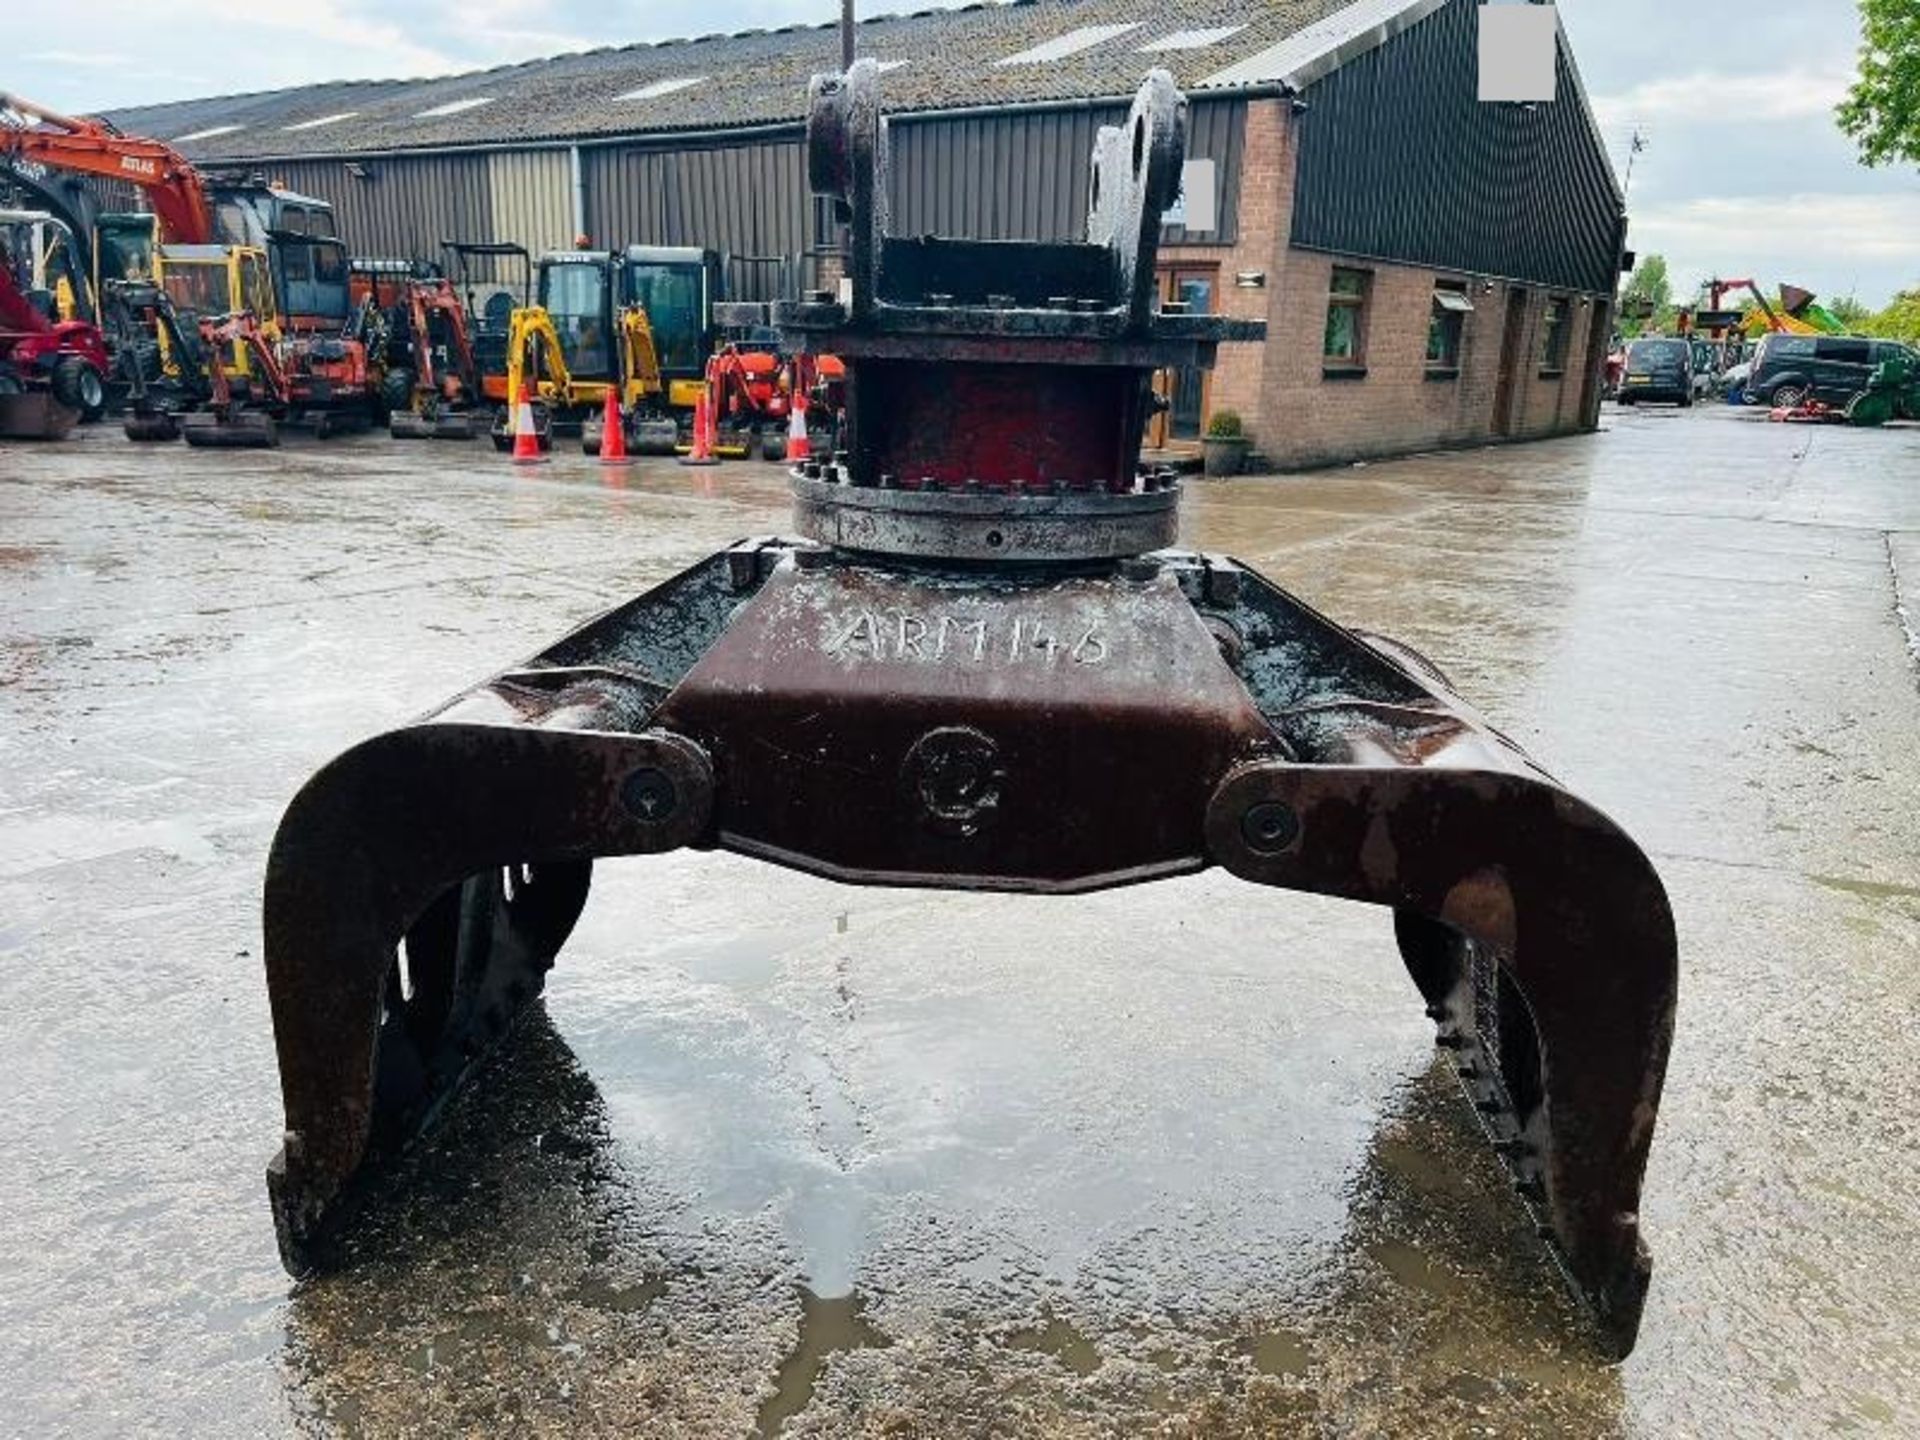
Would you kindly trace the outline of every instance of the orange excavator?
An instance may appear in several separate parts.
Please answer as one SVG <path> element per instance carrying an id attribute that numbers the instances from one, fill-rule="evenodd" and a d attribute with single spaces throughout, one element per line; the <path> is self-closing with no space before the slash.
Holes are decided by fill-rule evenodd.
<path id="1" fill-rule="evenodd" d="M 377 406 L 378 376 L 369 354 L 366 312 L 350 303 L 346 249 L 334 233 L 331 205 L 252 180 L 236 183 L 211 180 L 165 141 L 122 134 L 106 121 L 62 114 L 21 97 L 0 91 L 0 158 L 10 178 L 31 185 L 37 168 L 129 183 L 142 192 L 157 222 L 159 244 L 150 267 L 165 286 L 166 256 L 226 270 L 210 247 L 254 249 L 266 256 L 282 333 L 273 341 L 288 390 L 290 416 L 312 413 L 317 431 L 367 418 Z M 232 316 L 248 310 L 265 328 L 269 320 L 259 297 L 236 292 L 215 299 L 182 292 L 175 301 L 193 315 Z M 251 374 L 250 349 L 230 351 L 237 373 Z M 36 186 L 49 201 L 57 198 L 45 183 Z"/>

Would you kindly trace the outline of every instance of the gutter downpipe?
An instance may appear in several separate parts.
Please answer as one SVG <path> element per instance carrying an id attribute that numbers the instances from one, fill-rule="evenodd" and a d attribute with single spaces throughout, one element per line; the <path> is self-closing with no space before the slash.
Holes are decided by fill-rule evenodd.
<path id="1" fill-rule="evenodd" d="M 568 146 L 572 204 L 572 235 L 577 236 L 587 234 L 586 220 L 587 206 L 586 185 L 579 144 Z"/>

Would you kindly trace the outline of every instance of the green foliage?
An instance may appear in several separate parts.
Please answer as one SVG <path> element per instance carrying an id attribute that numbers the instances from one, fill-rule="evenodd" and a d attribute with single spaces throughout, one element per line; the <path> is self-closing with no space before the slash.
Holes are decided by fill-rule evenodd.
<path id="1" fill-rule="evenodd" d="M 1865 328 L 1873 319 L 1873 312 L 1851 295 L 1825 302 L 1826 310 L 1851 333 L 1866 333 Z"/>
<path id="2" fill-rule="evenodd" d="M 1666 259 L 1658 254 L 1650 254 L 1640 259 L 1622 292 L 1621 311 L 1623 333 L 1628 335 L 1665 334 L 1673 328 L 1676 314 L 1672 301 L 1672 287 Z"/>
<path id="3" fill-rule="evenodd" d="M 1905 161 L 1920 164 L 1920 0 L 1860 0 L 1863 40 L 1859 60 L 1859 74 L 1848 95 L 1835 112 L 1841 129 L 1858 143 L 1864 163 L 1874 166 Z"/>
<path id="4" fill-rule="evenodd" d="M 1899 292 L 1885 309 L 1869 318 L 1862 327 L 1863 332 L 1884 338 L 1895 339 L 1920 348 L 1920 288 Z"/>
<path id="5" fill-rule="evenodd" d="M 1214 412 L 1209 419 L 1205 433 L 1207 438 L 1220 439 L 1234 439 L 1241 438 L 1243 434 L 1242 418 L 1236 411 L 1229 409 L 1222 409 Z"/>

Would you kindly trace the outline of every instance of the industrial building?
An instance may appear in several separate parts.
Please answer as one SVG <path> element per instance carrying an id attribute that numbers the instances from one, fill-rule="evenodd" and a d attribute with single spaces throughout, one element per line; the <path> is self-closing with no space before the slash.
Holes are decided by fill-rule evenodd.
<path id="1" fill-rule="evenodd" d="M 1224 346 L 1216 371 L 1163 376 L 1170 405 L 1152 441 L 1193 441 L 1215 410 L 1238 411 L 1260 455 L 1280 468 L 1593 427 L 1625 233 L 1624 205 L 1563 32 L 1558 36 L 1556 99 L 1547 103 L 1482 103 L 1476 88 L 1479 0 L 1174 0 L 1021 0 L 861 21 L 857 49 L 882 65 L 895 157 L 890 196 L 894 230 L 984 238 L 1078 238 L 1086 213 L 1088 159 L 1097 127 L 1119 121 L 1143 71 L 1166 67 L 1192 100 L 1184 198 L 1168 218 L 1159 265 L 1165 301 L 1268 321 L 1267 344 Z M 515 241 L 537 251 L 576 243 L 701 245 L 725 253 L 732 292 L 743 299 L 832 283 L 839 274 L 832 217 L 807 194 L 803 133 L 808 77 L 840 64 L 838 27 L 824 25 L 609 48 L 438 79 L 328 84 L 111 112 L 121 130 L 167 139 L 208 169 L 245 168 L 336 204 L 341 231 L 357 254 L 436 259 L 443 239 Z"/>

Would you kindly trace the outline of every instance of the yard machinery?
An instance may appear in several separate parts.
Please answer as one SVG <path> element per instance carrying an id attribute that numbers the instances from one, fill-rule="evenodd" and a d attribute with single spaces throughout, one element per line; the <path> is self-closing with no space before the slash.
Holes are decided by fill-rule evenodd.
<path id="1" fill-rule="evenodd" d="M 532 1003 L 586 900 L 594 857 L 717 847 L 846 882 L 1050 893 L 1083 892 L 1221 866 L 1249 881 L 1390 906 L 1413 983 L 1542 1244 L 1590 1308 L 1608 1352 L 1631 1348 L 1650 1276 L 1638 1204 L 1672 1030 L 1677 968 L 1672 920 L 1658 876 L 1624 831 L 1549 777 L 1462 701 L 1434 666 L 1401 644 L 1341 627 L 1230 557 L 1176 549 L 1179 475 L 1140 462 L 1155 369 L 1211 365 L 1220 342 L 1261 339 L 1263 322 L 1156 308 L 1155 255 L 1185 157 L 1186 103 L 1164 71 L 1150 73 L 1122 126 L 1098 132 L 1084 243 L 981 242 L 885 233 L 887 145 L 874 61 L 814 82 L 807 142 L 812 183 L 849 218 L 850 299 L 786 302 L 774 314 L 793 349 L 844 357 L 849 398 L 846 452 L 789 469 L 796 537 L 745 539 L 612 610 L 420 720 L 349 749 L 293 798 L 266 862 L 263 951 L 287 1119 L 267 1182 L 283 1260 L 294 1273 L 351 1261 L 346 1234 L 374 1176 L 484 1068 Z"/>
<path id="2" fill-rule="evenodd" d="M 580 433 L 587 453 L 596 453 L 599 435 L 588 422 L 602 411 L 609 392 L 614 393 L 634 453 L 670 452 L 678 429 L 668 409 L 668 392 L 648 308 L 633 299 L 626 258 L 614 252 L 580 250 L 545 254 L 538 264 L 537 303 L 512 311 L 506 357 L 505 390 L 517 401 L 524 389 L 533 398 L 531 412 L 542 449 L 549 447 L 554 431 Z M 497 411 L 492 440 L 503 451 L 512 446 L 514 408 Z"/>
<path id="3" fill-rule="evenodd" d="M 263 253 L 280 333 L 276 336 L 257 297 L 232 296 L 216 313 L 253 312 L 268 337 L 293 388 L 295 415 L 311 416 L 316 433 L 363 423 L 375 406 L 374 374 L 366 359 L 365 314 L 350 302 L 346 251 L 336 232 L 331 204 L 268 184 L 253 175 L 213 178 L 164 141 L 124 134 L 100 119 L 67 116 L 17 96 L 0 93 L 0 160 L 16 182 L 46 170 L 124 181 L 140 189 L 154 212 L 148 249 L 155 259 L 184 247 L 235 248 Z M 108 249 L 93 217 L 83 216 L 98 280 Z M 125 249 L 137 255 L 140 248 L 131 226 L 116 227 L 115 239 L 136 241 Z"/>
<path id="4" fill-rule="evenodd" d="M 450 256 L 453 282 L 459 291 L 469 321 L 471 345 L 483 400 L 494 407 L 508 406 L 514 400 L 507 392 L 507 357 L 510 346 L 513 312 L 534 304 L 532 258 L 524 246 L 503 242 L 467 242 L 442 240 L 442 249 Z M 502 269 L 510 276 L 505 282 L 499 279 Z"/>
<path id="5" fill-rule="evenodd" d="M 385 367 L 380 381 L 381 401 L 388 413 L 389 433 L 395 438 L 469 439 L 478 434 L 476 405 L 479 397 L 479 376 L 468 328 L 468 312 L 454 286 L 444 278 L 413 277 L 395 285 L 391 303 L 384 308 L 383 352 Z"/>
<path id="6" fill-rule="evenodd" d="M 0 435 L 16 438 L 58 438 L 69 430 L 75 419 L 98 419 L 106 405 L 105 381 L 112 365 L 104 337 L 96 321 L 89 287 L 68 226 L 46 211 L 0 210 Z"/>

